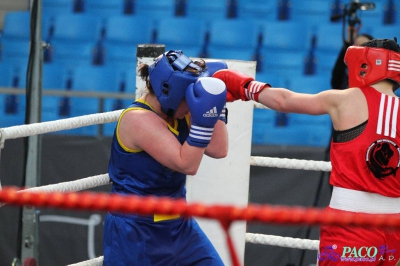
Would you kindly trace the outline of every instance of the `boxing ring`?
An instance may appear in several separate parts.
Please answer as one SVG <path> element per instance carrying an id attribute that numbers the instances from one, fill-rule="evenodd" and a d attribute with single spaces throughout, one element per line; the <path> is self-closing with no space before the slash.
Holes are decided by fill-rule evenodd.
<path id="1" fill-rule="evenodd" d="M 230 225 L 237 220 L 252 222 L 256 221 L 266 223 L 296 225 L 305 225 L 336 224 L 384 227 L 388 226 L 400 228 L 400 215 L 382 215 L 350 214 L 340 217 L 327 213 L 323 209 L 250 204 L 244 207 L 195 203 L 187 203 L 181 200 L 159 199 L 151 197 L 139 198 L 141 197 L 110 195 L 103 193 L 86 192 L 83 190 L 110 184 L 108 174 L 103 174 L 72 181 L 21 190 L 14 187 L 4 187 L 0 192 L 0 203 L 14 205 L 26 205 L 46 208 L 50 207 L 77 210 L 104 211 L 112 210 L 122 212 L 148 214 L 156 212 L 163 214 L 180 214 L 184 216 L 193 216 L 219 220 L 225 231 L 233 265 L 241 265 L 228 232 Z M 54 121 L 4 128 L 0 130 L 0 138 L 2 145 L 6 140 L 48 133 L 77 127 L 116 121 L 121 111 L 102 113 Z M 274 158 L 251 156 L 249 164 L 253 166 L 270 167 L 329 172 L 331 168 L 330 162 L 278 158 Z M 314 240 L 246 233 L 246 242 L 259 244 L 301 249 L 317 250 L 319 241 Z M 102 265 L 102 256 L 96 258 L 70 265 Z"/>
<path id="2" fill-rule="evenodd" d="M 317 251 L 319 242 L 315 240 L 250 233 L 246 232 L 246 223 L 257 222 L 279 225 L 300 226 L 337 225 L 335 224 L 364 226 L 391 227 L 400 228 L 400 215 L 381 215 L 349 214 L 338 217 L 322 209 L 297 206 L 279 206 L 267 204 L 248 204 L 249 166 L 328 172 L 332 169 L 330 162 L 292 159 L 272 157 L 250 156 L 252 116 L 253 109 L 261 107 L 251 102 L 238 102 L 228 103 L 229 115 L 230 158 L 216 161 L 206 157 L 204 159 L 206 167 L 201 168 L 195 177 L 188 176 L 188 201 L 161 198 L 111 195 L 107 193 L 86 191 L 95 188 L 111 184 L 107 173 L 70 181 L 24 189 L 19 187 L 7 186 L 0 189 L 0 205 L 27 206 L 46 208 L 55 208 L 65 210 L 100 212 L 112 211 L 143 214 L 179 214 L 183 216 L 195 216 L 206 233 L 212 231 L 215 235 L 209 236 L 226 264 L 238 266 L 243 264 L 245 242 L 249 243 L 313 251 Z M 82 127 L 116 122 L 122 110 L 109 112 L 98 113 L 52 121 L 15 126 L 0 129 L 0 148 L 9 140 L 29 137 Z M 255 76 L 255 67 L 254 62 L 249 65 L 243 62 L 227 61 L 229 67 Z M 102 265 L 103 257 L 95 255 L 88 246 L 91 259 L 69 265 Z M 87 220 L 78 219 L 70 220 L 71 223 L 93 226 L 100 223 L 99 218 L 95 216 Z M 52 216 L 45 216 L 39 222 L 61 222 L 63 218 Z M 28 266 L 32 261 L 23 263 Z"/>

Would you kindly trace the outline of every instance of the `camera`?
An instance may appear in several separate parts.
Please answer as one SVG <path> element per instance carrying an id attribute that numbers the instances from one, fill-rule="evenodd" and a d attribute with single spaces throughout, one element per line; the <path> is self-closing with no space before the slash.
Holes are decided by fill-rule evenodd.
<path id="1" fill-rule="evenodd" d="M 331 17 L 331 21 L 336 21 L 342 18 L 344 19 L 347 16 L 357 21 L 358 19 L 356 13 L 359 10 L 363 11 L 368 10 L 374 10 L 375 8 L 375 3 L 372 2 L 362 3 L 358 0 L 351 0 L 350 3 L 351 4 L 345 5 L 343 14 L 337 15 L 335 15 Z"/>
<path id="2" fill-rule="evenodd" d="M 361 3 L 360 0 L 351 0 L 349 4 L 344 6 L 343 13 L 338 15 L 331 16 L 331 21 L 336 21 L 340 19 L 344 20 L 343 21 L 343 27 L 342 34 L 343 42 L 347 42 L 345 40 L 345 32 L 344 28 L 345 22 L 346 17 L 347 17 L 350 28 L 350 43 L 354 42 L 353 41 L 353 34 L 354 28 L 357 24 L 361 24 L 361 22 L 357 15 L 357 11 L 359 10 L 363 11 L 367 10 L 371 10 L 375 9 L 375 3 L 371 2 L 365 3 Z"/>
<path id="3" fill-rule="evenodd" d="M 375 9 L 375 3 L 371 2 L 367 3 L 362 3 L 358 0 L 352 0 L 350 4 L 350 11 L 353 10 L 354 10 L 354 12 L 358 10 L 362 10 L 363 11 L 367 10 L 371 10 Z"/>

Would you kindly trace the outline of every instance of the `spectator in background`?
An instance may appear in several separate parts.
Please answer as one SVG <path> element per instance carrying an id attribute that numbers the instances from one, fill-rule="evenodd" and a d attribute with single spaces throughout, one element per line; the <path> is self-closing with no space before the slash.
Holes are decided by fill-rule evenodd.
<path id="1" fill-rule="evenodd" d="M 354 45 L 358 46 L 365 42 L 372 40 L 374 38 L 370 35 L 365 33 L 361 34 L 358 34 L 360 27 L 354 28 L 353 35 L 353 39 L 354 41 L 352 45 L 350 38 L 350 34 L 351 26 L 347 27 L 347 37 L 346 41 L 345 41 L 336 61 L 334 67 L 332 71 L 331 82 L 331 89 L 344 89 L 348 88 L 348 80 L 347 67 L 344 61 L 345 54 L 349 46 Z"/>

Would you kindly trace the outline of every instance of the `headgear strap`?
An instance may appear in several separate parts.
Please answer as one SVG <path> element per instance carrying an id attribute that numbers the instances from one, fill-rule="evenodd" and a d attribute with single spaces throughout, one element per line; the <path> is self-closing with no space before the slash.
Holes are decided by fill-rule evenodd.
<path id="1" fill-rule="evenodd" d="M 149 66 L 149 80 L 155 94 L 161 106 L 162 111 L 169 116 L 173 117 L 180 103 L 185 97 L 187 87 L 192 83 L 195 83 L 199 77 L 206 77 L 211 76 L 213 72 L 226 67 L 226 62 L 218 61 L 207 63 L 207 68 L 203 69 L 195 63 L 180 50 L 169 50 L 157 58 L 153 64 Z M 197 74 L 187 71 L 187 66 L 197 70 Z"/>

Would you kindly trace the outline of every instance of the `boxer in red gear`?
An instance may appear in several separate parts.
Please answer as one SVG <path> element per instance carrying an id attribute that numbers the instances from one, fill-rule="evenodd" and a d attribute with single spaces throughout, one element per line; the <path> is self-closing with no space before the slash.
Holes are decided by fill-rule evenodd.
<path id="1" fill-rule="evenodd" d="M 400 49 L 396 40 L 375 39 L 358 46 L 350 46 L 346 52 L 345 61 L 348 67 L 350 88 L 343 90 L 334 90 L 322 88 L 319 94 L 298 93 L 284 88 L 274 88 L 267 84 L 255 81 L 250 77 L 232 70 L 219 70 L 213 76 L 224 81 L 228 89 L 227 100 L 254 100 L 273 110 L 314 115 L 330 114 L 334 130 L 331 142 L 330 155 L 332 166 L 330 180 L 333 190 L 328 210 L 339 215 L 348 212 L 379 214 L 400 214 L 400 174 L 399 170 L 400 160 L 400 117 L 399 113 L 400 101 L 394 92 L 400 85 Z M 400 230 L 391 228 L 369 228 L 338 226 L 321 226 L 320 235 L 320 246 L 317 260 L 319 265 L 400 265 Z"/>

